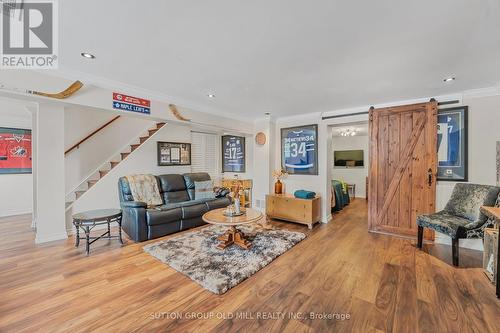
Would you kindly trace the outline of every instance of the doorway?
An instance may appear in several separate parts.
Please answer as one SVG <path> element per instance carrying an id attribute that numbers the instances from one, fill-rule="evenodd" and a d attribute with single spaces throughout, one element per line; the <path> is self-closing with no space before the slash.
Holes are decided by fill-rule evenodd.
<path id="1" fill-rule="evenodd" d="M 329 166 L 331 174 L 331 212 L 334 214 L 347 209 L 352 202 L 356 200 L 367 201 L 367 184 L 369 153 L 368 121 L 359 121 L 332 125 L 330 129 L 332 144 L 329 152 L 330 156 L 329 161 L 331 161 Z M 358 206 L 359 207 L 366 207 L 366 205 Z"/>

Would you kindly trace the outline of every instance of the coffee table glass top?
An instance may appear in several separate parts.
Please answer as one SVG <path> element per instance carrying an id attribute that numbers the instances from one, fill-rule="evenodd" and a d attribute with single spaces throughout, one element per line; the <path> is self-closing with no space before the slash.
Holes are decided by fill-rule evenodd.
<path id="1" fill-rule="evenodd" d="M 204 221 L 211 224 L 226 225 L 228 226 L 245 224 L 255 222 L 259 220 L 263 217 L 262 213 L 256 210 L 249 208 L 245 209 L 246 214 L 240 216 L 230 217 L 224 215 L 223 213 L 227 208 L 220 208 L 218 209 L 212 210 L 206 213 L 202 217 Z"/>
<path id="2" fill-rule="evenodd" d="M 77 222 L 98 221 L 100 221 L 119 216 L 121 215 L 121 210 L 119 209 L 101 209 L 99 210 L 94 210 L 78 213 L 74 215 L 73 216 L 73 220 Z"/>

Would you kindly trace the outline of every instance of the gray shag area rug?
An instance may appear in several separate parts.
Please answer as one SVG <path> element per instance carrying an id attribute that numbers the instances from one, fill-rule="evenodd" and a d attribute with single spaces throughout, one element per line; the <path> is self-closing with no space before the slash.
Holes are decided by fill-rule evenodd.
<path id="1" fill-rule="evenodd" d="M 220 250 L 215 247 L 220 242 L 216 239 L 228 229 L 224 226 L 212 225 L 197 231 L 145 246 L 143 250 L 179 272 L 186 275 L 206 289 L 216 294 L 222 294 L 251 276 L 298 243 L 306 237 L 303 233 L 284 230 L 265 230 L 253 225 L 246 225 L 238 227 L 252 243 L 251 249 L 245 251 L 234 244 L 224 250 Z"/>

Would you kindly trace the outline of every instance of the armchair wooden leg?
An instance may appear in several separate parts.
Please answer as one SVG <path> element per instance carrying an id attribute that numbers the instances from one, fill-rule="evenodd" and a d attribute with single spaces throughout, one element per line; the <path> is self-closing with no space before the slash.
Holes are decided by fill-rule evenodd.
<path id="1" fill-rule="evenodd" d="M 418 226 L 418 232 L 417 247 L 420 249 L 422 249 L 423 243 L 423 234 L 424 228 L 420 226 Z"/>
<path id="2" fill-rule="evenodd" d="M 453 265 L 458 267 L 459 265 L 459 238 L 453 238 L 452 241 L 452 255 Z"/>

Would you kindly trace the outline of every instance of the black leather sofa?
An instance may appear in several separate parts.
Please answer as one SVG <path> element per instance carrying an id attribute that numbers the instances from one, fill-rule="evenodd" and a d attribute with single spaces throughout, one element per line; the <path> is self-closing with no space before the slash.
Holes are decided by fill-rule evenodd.
<path id="1" fill-rule="evenodd" d="M 163 205 L 153 208 L 148 208 L 144 202 L 134 201 L 131 192 L 127 177 L 120 177 L 118 184 L 120 204 L 123 212 L 122 228 L 133 240 L 138 242 L 152 239 L 164 236 L 173 233 L 205 224 L 202 219 L 202 215 L 208 211 L 213 209 L 225 207 L 230 204 L 230 199 L 226 197 L 214 199 L 209 199 L 195 200 L 195 193 L 194 182 L 210 180 L 210 176 L 206 173 L 188 173 L 183 175 L 177 174 L 168 174 L 156 176 L 161 195 L 163 199 Z"/>

